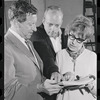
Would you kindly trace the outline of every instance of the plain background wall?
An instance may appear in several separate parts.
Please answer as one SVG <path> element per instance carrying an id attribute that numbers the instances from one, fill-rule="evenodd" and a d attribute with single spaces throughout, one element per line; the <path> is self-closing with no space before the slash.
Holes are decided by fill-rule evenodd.
<path id="1" fill-rule="evenodd" d="M 10 23 L 8 17 L 8 11 L 9 7 L 12 3 L 14 0 L 13 1 L 11 0 L 5 0 L 6 2 L 4 4 L 5 8 L 4 6 L 4 33 L 6 33 L 6 32 L 10 26 Z"/>
<path id="2" fill-rule="evenodd" d="M 37 26 L 39 26 L 41 24 L 43 16 L 45 9 L 45 0 L 31 0 L 31 2 L 38 10 L 38 15 Z"/>

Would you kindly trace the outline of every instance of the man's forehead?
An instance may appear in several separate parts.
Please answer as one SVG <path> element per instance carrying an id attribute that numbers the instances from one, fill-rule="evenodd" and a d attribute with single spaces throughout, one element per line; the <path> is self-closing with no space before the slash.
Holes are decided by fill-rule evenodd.
<path id="1" fill-rule="evenodd" d="M 27 21 L 31 22 L 32 21 L 36 21 L 37 19 L 37 15 L 35 14 L 33 15 L 31 14 L 26 16 Z"/>
<path id="2" fill-rule="evenodd" d="M 45 21 L 49 24 L 57 25 L 61 25 L 63 23 L 61 21 L 51 20 L 47 20 Z"/>
<path id="3" fill-rule="evenodd" d="M 51 18 L 56 17 L 57 17 L 62 19 L 63 17 L 61 13 L 62 12 L 56 11 L 49 10 L 46 14 L 46 17 L 53 17 Z"/>
<path id="4" fill-rule="evenodd" d="M 49 13 L 45 19 L 48 23 L 50 23 L 61 24 L 62 22 L 62 17 L 61 16 L 53 15 L 49 15 Z"/>
<path id="5" fill-rule="evenodd" d="M 38 16 L 35 14 L 26 14 L 26 18 L 29 19 L 33 17 L 34 18 Z"/>

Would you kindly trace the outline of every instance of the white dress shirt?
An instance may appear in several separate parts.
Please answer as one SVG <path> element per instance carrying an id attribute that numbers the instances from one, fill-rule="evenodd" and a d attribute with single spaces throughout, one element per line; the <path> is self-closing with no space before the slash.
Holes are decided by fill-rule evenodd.
<path id="1" fill-rule="evenodd" d="M 57 36 L 55 40 L 53 37 L 50 37 L 50 39 L 52 43 L 54 50 L 56 53 L 61 50 L 61 36 L 58 37 Z"/>

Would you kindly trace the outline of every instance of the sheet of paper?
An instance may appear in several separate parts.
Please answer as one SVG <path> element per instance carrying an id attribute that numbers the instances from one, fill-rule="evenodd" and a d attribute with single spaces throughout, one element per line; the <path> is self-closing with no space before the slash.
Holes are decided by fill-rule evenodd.
<path id="1" fill-rule="evenodd" d="M 73 81 L 62 81 L 63 85 L 66 86 L 78 86 L 79 84 L 79 86 L 88 84 L 89 83 L 95 80 L 92 78 L 86 77 L 79 80 Z"/>

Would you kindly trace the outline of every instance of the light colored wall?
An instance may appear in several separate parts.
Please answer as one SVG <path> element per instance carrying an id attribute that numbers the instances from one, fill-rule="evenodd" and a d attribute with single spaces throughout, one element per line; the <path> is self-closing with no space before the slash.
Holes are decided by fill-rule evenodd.
<path id="1" fill-rule="evenodd" d="M 46 0 L 46 7 L 47 7 L 51 5 L 56 5 L 62 8 L 64 15 L 64 17 L 62 27 L 64 27 L 65 28 L 68 23 L 76 16 L 83 13 L 83 0 Z"/>
<path id="2" fill-rule="evenodd" d="M 38 10 L 38 15 L 37 26 L 39 26 L 42 22 L 42 20 L 45 8 L 45 0 L 31 0 L 31 2 Z"/>
<path id="3" fill-rule="evenodd" d="M 8 10 L 10 6 L 13 2 L 12 0 L 5 0 L 4 5 L 4 33 L 6 33 L 6 32 L 10 26 L 10 23 L 8 17 Z"/>

